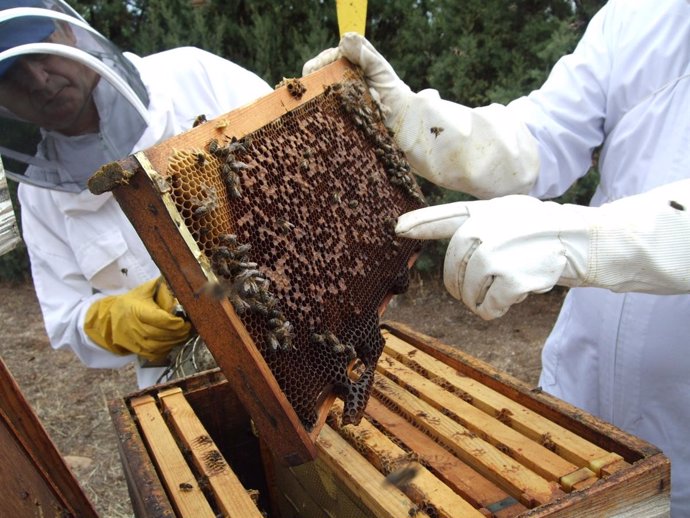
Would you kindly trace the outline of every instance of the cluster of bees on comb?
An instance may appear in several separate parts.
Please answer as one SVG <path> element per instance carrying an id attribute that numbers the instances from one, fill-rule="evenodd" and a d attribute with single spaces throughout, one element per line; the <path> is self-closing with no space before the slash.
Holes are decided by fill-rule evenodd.
<path id="1" fill-rule="evenodd" d="M 416 187 L 416 183 L 413 177 L 411 168 L 403 154 L 393 143 L 393 136 L 389 133 L 382 133 L 374 122 L 382 118 L 378 105 L 373 108 L 363 102 L 364 86 L 360 83 L 352 82 L 345 87 L 342 83 L 334 83 L 326 88 L 325 94 L 336 94 L 340 100 L 341 106 L 350 116 L 356 127 L 375 144 L 374 152 L 384 165 L 386 172 L 391 183 L 400 187 L 410 196 L 421 203 L 425 201 Z"/>

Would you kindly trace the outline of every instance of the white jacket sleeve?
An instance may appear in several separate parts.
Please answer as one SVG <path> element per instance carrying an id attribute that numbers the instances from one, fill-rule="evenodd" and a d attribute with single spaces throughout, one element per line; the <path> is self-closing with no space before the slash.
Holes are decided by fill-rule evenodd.
<path id="1" fill-rule="evenodd" d="M 502 105 L 496 104 L 473 109 L 441 99 L 435 90 L 425 90 L 408 98 L 405 108 L 406 112 L 394 129 L 396 141 L 417 174 L 436 184 L 449 189 L 468 193 L 480 198 L 489 198 L 509 194 L 529 192 L 539 172 L 539 157 L 536 142 L 524 123 Z"/>
<path id="2" fill-rule="evenodd" d="M 556 63 L 544 84 L 537 90 L 508 104 L 507 108 L 511 115 L 524 123 L 538 144 L 540 165 L 540 171 L 530 193 L 540 198 L 554 198 L 560 196 L 574 183 L 588 172 L 592 164 L 594 150 L 604 142 L 608 125 L 613 121 L 607 99 L 612 66 L 611 59 L 612 51 L 605 35 L 611 31 L 609 12 L 613 8 L 611 3 L 600 10 L 592 19 L 573 53 L 563 57 Z"/>

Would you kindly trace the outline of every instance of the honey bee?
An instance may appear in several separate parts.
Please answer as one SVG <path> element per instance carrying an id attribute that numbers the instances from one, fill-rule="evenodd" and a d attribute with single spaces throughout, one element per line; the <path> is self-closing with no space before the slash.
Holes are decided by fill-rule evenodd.
<path id="1" fill-rule="evenodd" d="M 282 326 L 284 321 L 282 319 L 278 318 L 273 318 L 268 320 L 268 324 L 272 329 L 276 329 Z"/>
<path id="2" fill-rule="evenodd" d="M 276 223 L 277 223 L 279 232 L 283 234 L 287 234 L 291 232 L 295 227 L 295 225 L 283 218 L 279 218 Z"/>
<path id="3" fill-rule="evenodd" d="M 294 332 L 294 328 L 292 324 L 286 320 L 282 320 L 279 324 L 275 331 L 276 336 L 284 339 L 292 337 Z M 279 319 L 271 319 L 274 320 L 281 320 Z"/>
<path id="4" fill-rule="evenodd" d="M 205 216 L 210 212 L 210 208 L 207 206 L 199 206 L 193 211 L 193 215 L 198 218 Z"/>
<path id="5" fill-rule="evenodd" d="M 397 224 L 397 220 L 393 217 L 389 217 L 385 220 L 384 224 L 387 231 L 392 234 L 395 235 L 395 229 Z"/>
<path id="6" fill-rule="evenodd" d="M 403 487 L 410 483 L 419 471 L 419 467 L 415 465 L 409 465 L 392 472 L 384 478 L 384 483 L 387 484 L 393 485 L 399 488 Z"/>
<path id="7" fill-rule="evenodd" d="M 233 155 L 230 155 L 226 163 L 232 171 L 237 172 L 250 168 L 251 167 L 247 164 L 238 160 L 233 159 L 229 158 Z"/>
<path id="8" fill-rule="evenodd" d="M 356 355 L 353 347 L 349 344 L 341 342 L 334 333 L 327 331 L 321 334 L 319 333 L 312 333 L 312 340 L 320 344 L 325 344 L 331 347 L 332 350 L 337 354 L 342 354 L 347 352 L 349 357 L 355 357 Z"/>
<path id="9" fill-rule="evenodd" d="M 231 290 L 228 297 L 235 311 L 239 315 L 243 315 L 247 313 L 251 309 L 251 305 L 245 300 L 241 296 L 241 295 L 233 290 Z"/>
<path id="10" fill-rule="evenodd" d="M 234 282 L 235 282 L 236 289 L 239 294 L 243 298 L 250 298 L 254 297 L 259 294 L 260 289 L 259 285 L 252 276 L 248 276 L 242 275 L 246 272 L 251 271 L 257 271 L 255 270 L 246 270 L 238 275 Z"/>
<path id="11" fill-rule="evenodd" d="M 220 146 L 217 139 L 214 138 L 209 141 L 208 146 L 209 152 L 215 155 L 219 152 L 220 148 Z"/>
<path id="12" fill-rule="evenodd" d="M 218 236 L 218 239 L 221 244 L 229 246 L 235 246 L 237 242 L 237 235 L 233 234 L 231 234 L 223 233 Z"/>
<path id="13" fill-rule="evenodd" d="M 235 249 L 235 253 L 237 257 L 240 257 L 246 254 L 250 251 L 252 247 L 251 244 L 247 243 L 239 246 Z"/>
<path id="14" fill-rule="evenodd" d="M 234 257 L 234 253 L 231 248 L 227 246 L 222 245 L 215 248 L 213 252 L 213 258 L 224 259 L 230 259 Z"/>
<path id="15" fill-rule="evenodd" d="M 326 88 L 326 92 L 330 93 L 331 92 L 335 93 L 340 92 L 343 87 L 342 83 L 333 83 Z"/>
<path id="16" fill-rule="evenodd" d="M 252 143 L 252 140 L 250 136 L 246 136 L 242 139 L 238 139 L 233 136 L 230 142 L 227 147 L 230 153 L 241 152 L 247 152 Z"/>
<path id="17" fill-rule="evenodd" d="M 191 199 L 193 206 L 193 215 L 197 217 L 202 217 L 206 215 L 216 208 L 217 204 L 217 197 L 215 188 L 208 186 L 204 187 L 204 196 L 197 196 Z"/>
<path id="18" fill-rule="evenodd" d="M 223 171 L 225 174 L 225 182 L 228 192 L 229 197 L 232 199 L 239 199 L 242 195 L 241 184 L 238 176 L 227 164 L 223 166 Z"/>
<path id="19" fill-rule="evenodd" d="M 444 130 L 444 128 L 440 127 L 432 127 L 431 126 L 430 131 L 435 137 L 438 137 Z"/>
<path id="20" fill-rule="evenodd" d="M 258 313 L 271 319 L 282 317 L 281 313 L 277 310 L 278 300 L 264 289 L 260 290 L 260 295 L 258 299 L 254 301 L 252 307 Z"/>
<path id="21" fill-rule="evenodd" d="M 204 152 L 200 151 L 195 153 L 196 163 L 198 167 L 203 168 L 206 162 L 206 156 Z"/>
<path id="22" fill-rule="evenodd" d="M 265 332 L 265 336 L 267 343 L 272 351 L 276 351 L 281 348 L 281 346 L 280 342 L 275 334 L 276 333 L 274 333 L 270 331 Z"/>
<path id="23" fill-rule="evenodd" d="M 309 163 L 307 159 L 303 159 L 300 163 L 300 171 L 303 172 L 307 172 L 309 169 Z"/>
<path id="24" fill-rule="evenodd" d="M 189 483 L 184 482 L 179 484 L 179 488 L 181 491 L 188 492 L 192 491 L 194 489 L 193 485 Z"/>
<path id="25" fill-rule="evenodd" d="M 204 240 L 207 238 L 211 231 L 212 230 L 208 227 L 202 226 L 204 227 L 200 227 L 199 232 L 199 238 L 200 240 Z"/>
<path id="26" fill-rule="evenodd" d="M 206 114 L 199 114 L 195 119 L 192 126 L 193 128 L 199 126 L 199 125 L 204 123 L 207 122 L 207 117 L 204 115 Z"/>

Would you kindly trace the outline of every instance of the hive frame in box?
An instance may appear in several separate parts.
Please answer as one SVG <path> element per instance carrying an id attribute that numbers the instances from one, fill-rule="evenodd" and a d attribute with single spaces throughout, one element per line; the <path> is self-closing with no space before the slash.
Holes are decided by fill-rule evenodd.
<path id="1" fill-rule="evenodd" d="M 320 457 L 314 462 L 295 467 L 278 466 L 264 443 L 252 444 L 241 431 L 247 428 L 247 416 L 234 410 L 231 388 L 219 372 L 209 371 L 110 402 L 129 486 L 149 488 L 150 494 L 132 493 L 133 503 L 139 518 L 161 517 L 170 506 L 160 495 L 177 493 L 181 478 L 157 479 L 155 471 L 161 466 L 159 435 L 147 419 L 135 420 L 136 406 L 144 395 L 165 399 L 169 393 L 184 394 L 195 412 L 183 417 L 199 420 L 239 478 L 263 495 L 262 510 L 270 510 L 270 516 L 397 518 L 407 516 L 526 518 L 586 518 L 591 516 L 668 517 L 670 512 L 670 462 L 657 448 L 555 398 L 536 390 L 449 345 L 393 322 L 382 323 L 386 347 L 377 370 L 378 381 L 360 425 L 342 425 L 339 416 L 343 406 L 337 401 L 316 442 Z M 249 471 L 257 466 L 257 445 L 262 455 L 264 483 L 258 482 Z M 219 422 L 218 407 L 233 418 Z M 171 512 L 169 516 L 197 516 Z M 244 453 L 241 459 L 234 456 L 237 451 Z"/>
<path id="2" fill-rule="evenodd" d="M 363 127 L 361 120 L 376 121 L 359 103 L 362 99 L 351 94 L 366 92 L 362 79 L 347 61 L 340 60 L 300 80 L 288 80 L 285 86 L 247 106 L 200 125 L 194 129 L 116 163 L 105 166 L 90 181 L 89 186 L 94 193 L 111 190 L 125 213 L 132 223 L 216 360 L 248 410 L 266 443 L 276 450 L 276 457 L 291 465 L 303 463 L 315 457 L 314 441 L 337 391 L 345 401 L 346 411 L 352 420 L 356 420 L 355 408 L 363 409 L 377 359 L 384 344 L 376 321 L 393 292 L 404 287 L 418 245 L 408 239 L 399 244 L 389 224 L 400 212 L 420 207 L 422 199 L 400 152 L 390 145 L 392 140 L 379 120 Z M 218 140 L 242 147 L 244 136 L 274 124 L 286 128 L 283 117 L 321 95 L 329 92 L 335 95 L 323 99 L 339 99 L 338 109 L 349 115 L 349 123 L 337 122 L 327 135 L 339 138 L 343 127 L 354 128 L 356 138 L 365 138 L 366 158 L 376 164 L 369 177 L 361 171 L 337 170 L 334 182 L 350 186 L 353 178 L 358 178 L 352 195 L 383 200 L 369 222 L 358 213 L 369 204 L 358 204 L 356 197 L 342 200 L 339 192 L 314 197 L 309 189 L 306 195 L 314 207 L 325 207 L 334 214 L 344 213 L 344 221 L 367 222 L 359 231 L 365 256 L 348 259 L 348 278 L 367 279 L 362 272 L 376 272 L 383 280 L 365 281 L 367 287 L 372 286 L 372 298 L 359 307 L 355 301 L 367 297 L 342 279 L 335 279 L 338 298 L 326 299 L 331 289 L 318 292 L 317 305 L 350 307 L 356 312 L 336 311 L 336 320 L 347 319 L 350 334 L 344 346 L 328 328 L 334 321 L 333 313 L 329 315 L 330 325 L 321 318 L 309 318 L 309 325 L 299 329 L 303 343 L 321 343 L 333 348 L 314 350 L 313 356 L 337 363 L 336 377 L 313 383 L 307 382 L 309 394 L 305 399 L 316 406 L 308 421 L 297 413 L 270 368 L 265 353 L 267 347 L 261 334 L 261 347 L 238 314 L 239 310 L 235 300 L 209 295 L 209 280 L 217 279 L 218 269 L 216 251 L 225 246 L 216 246 L 210 259 L 197 242 L 201 229 L 189 230 L 187 225 L 196 225 L 195 218 L 206 217 L 209 209 L 205 202 L 193 201 L 184 218 L 175 203 L 189 204 L 189 200 L 178 194 L 177 202 L 167 193 L 176 191 L 176 167 L 185 167 L 185 178 L 196 178 L 211 160 L 218 160 Z M 195 188 L 210 199 L 227 190 L 231 203 L 246 203 L 233 196 L 228 180 L 234 173 L 226 173 L 227 167 L 239 167 L 235 158 L 223 158 L 228 161 L 221 167 L 225 182 L 215 187 L 202 183 Z M 269 200 L 276 190 L 292 188 L 257 186 L 260 181 L 249 175 L 245 180 L 253 183 L 256 195 L 266 192 Z M 351 369 L 358 358 L 364 360 L 364 371 L 354 374 L 341 369 Z M 292 376 L 292 364 L 280 364 L 283 378 Z M 299 358 L 304 352 L 286 346 L 284 354 Z M 287 288 L 292 289 L 289 276 L 274 272 L 278 281 L 287 282 Z M 290 300 L 292 315 L 300 315 L 302 306 Z M 317 159 L 315 167 L 330 172 L 334 170 Z M 323 153 L 320 129 L 313 142 Z M 326 246 L 329 257 L 340 254 L 341 246 L 330 249 Z M 302 397 L 305 381 L 300 386 L 289 388 Z M 309 119 L 305 126 L 320 128 L 319 121 Z M 353 90 L 343 86 L 355 78 L 357 85 Z M 251 208 L 241 219 L 252 223 Z M 332 279 L 345 272 L 320 274 Z M 359 293 L 343 300 L 343 291 Z M 281 192 L 281 196 L 294 205 L 294 198 Z M 214 234 L 214 240 L 221 242 L 231 237 L 226 233 L 222 239 Z M 384 249 L 375 259 L 367 255 Z M 274 146 L 274 140 L 263 140 L 265 145 Z M 307 171 L 302 160 L 297 170 Z M 340 237 L 327 234 L 330 242 Z M 229 279 L 233 286 L 239 274 Z M 337 222 L 336 228 L 342 229 L 344 222 Z M 247 203 L 251 206 L 255 198 L 249 197 Z M 231 228 L 241 224 L 233 219 Z M 280 361 L 271 357 L 273 367 Z M 359 250 L 359 240 L 355 247 L 348 250 Z M 350 340 L 353 335 L 357 337 L 354 345 Z M 313 242 L 320 242 L 318 237 L 311 237 Z M 309 254 L 297 258 L 308 260 Z M 310 294 L 313 286 L 307 283 Z M 331 334 L 333 341 L 325 340 Z"/>

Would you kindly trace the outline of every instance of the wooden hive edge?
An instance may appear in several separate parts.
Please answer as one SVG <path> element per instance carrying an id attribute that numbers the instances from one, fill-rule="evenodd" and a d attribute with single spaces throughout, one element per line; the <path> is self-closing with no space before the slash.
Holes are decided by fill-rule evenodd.
<path id="1" fill-rule="evenodd" d="M 29 462 L 33 465 L 37 473 L 51 491 L 55 499 L 67 510 L 85 518 L 96 517 L 97 513 L 63 458 L 43 425 L 25 398 L 20 388 L 2 359 L 0 357 L 0 422 L 21 449 Z M 36 512 L 42 511 L 37 507 Z"/>
<path id="2" fill-rule="evenodd" d="M 662 454 L 658 453 L 638 461 L 627 469 L 616 472 L 583 490 L 575 491 L 562 498 L 553 501 L 521 514 L 519 518 L 588 518 L 592 516 L 624 516 L 628 518 L 658 518 L 670 516 L 670 460 Z"/>
<path id="3" fill-rule="evenodd" d="M 144 443 L 124 400 L 115 399 L 108 402 L 108 407 L 118 440 L 118 449 L 134 512 L 136 517 L 159 518 L 175 518 L 175 513 L 169 500 Z"/>

